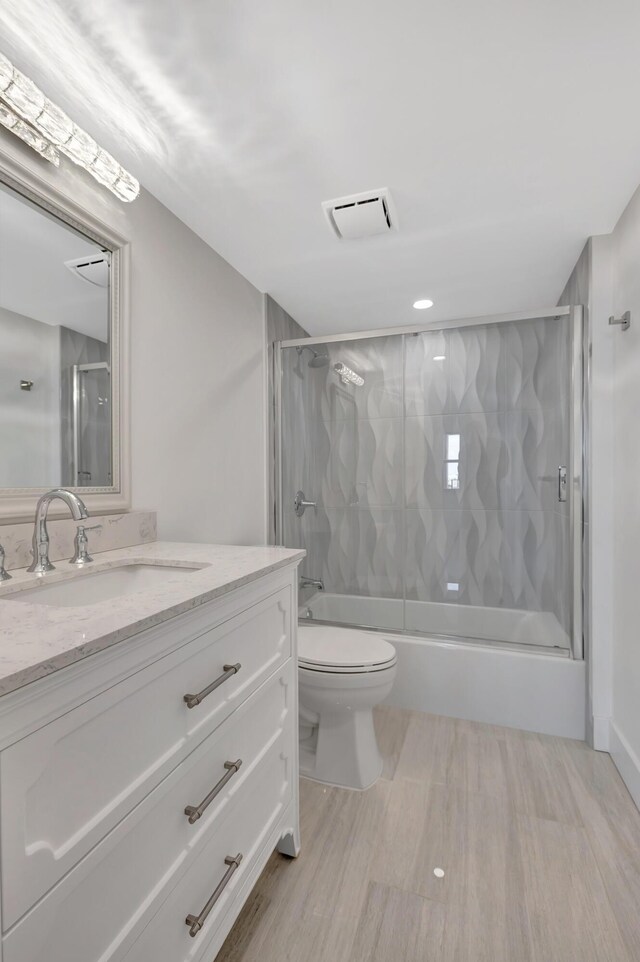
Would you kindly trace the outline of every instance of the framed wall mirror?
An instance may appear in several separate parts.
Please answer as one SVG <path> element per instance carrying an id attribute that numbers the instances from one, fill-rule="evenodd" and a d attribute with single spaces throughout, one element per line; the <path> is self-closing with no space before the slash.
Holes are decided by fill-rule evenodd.
<path id="1" fill-rule="evenodd" d="M 125 314 L 122 295 L 125 244 L 68 203 L 0 170 L 0 521 L 31 517 L 39 494 L 58 486 L 76 490 L 93 513 L 127 509 L 129 503 L 126 437 Z"/>

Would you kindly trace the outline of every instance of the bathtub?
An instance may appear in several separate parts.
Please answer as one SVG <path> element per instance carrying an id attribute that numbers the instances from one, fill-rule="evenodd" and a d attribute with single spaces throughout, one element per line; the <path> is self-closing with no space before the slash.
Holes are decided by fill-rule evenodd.
<path id="1" fill-rule="evenodd" d="M 301 608 L 301 616 L 318 621 L 399 631 L 403 631 L 404 625 L 409 633 L 424 634 L 430 636 L 446 636 L 479 641 L 486 643 L 512 644 L 569 650 L 570 645 L 569 636 L 552 612 L 530 612 L 513 609 L 414 601 L 317 592 Z"/>
<path id="2" fill-rule="evenodd" d="M 399 658 L 395 685 L 386 703 L 399 707 L 577 739 L 585 738 L 586 698 L 585 662 L 570 658 L 567 636 L 552 613 L 416 602 L 406 602 L 406 630 L 402 630 L 403 601 L 319 592 L 306 599 L 303 591 L 299 611 L 300 622 L 338 623 L 336 633 L 352 630 L 349 625 L 376 628 L 395 646 Z"/>

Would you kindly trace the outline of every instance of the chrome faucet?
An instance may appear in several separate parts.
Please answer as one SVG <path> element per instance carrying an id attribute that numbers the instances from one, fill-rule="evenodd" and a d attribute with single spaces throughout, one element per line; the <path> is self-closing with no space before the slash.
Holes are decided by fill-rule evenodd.
<path id="1" fill-rule="evenodd" d="M 311 587 L 315 587 L 319 590 L 324 591 L 324 582 L 320 579 L 312 579 L 305 576 L 301 574 L 299 584 L 300 588 Z"/>
<path id="2" fill-rule="evenodd" d="M 33 563 L 28 567 L 27 572 L 43 573 L 52 570 L 56 567 L 49 561 L 49 539 L 47 527 L 47 516 L 50 503 L 56 499 L 60 499 L 68 506 L 75 521 L 80 521 L 89 517 L 85 504 L 75 493 L 66 489 L 57 488 L 50 491 L 42 496 L 37 503 L 33 541 Z"/>

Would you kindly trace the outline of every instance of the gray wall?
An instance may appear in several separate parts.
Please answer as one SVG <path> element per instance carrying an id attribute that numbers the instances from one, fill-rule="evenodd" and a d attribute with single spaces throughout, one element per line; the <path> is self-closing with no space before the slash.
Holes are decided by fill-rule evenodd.
<path id="1" fill-rule="evenodd" d="M 0 307 L 0 487 L 51 486 L 58 484 L 60 477 L 60 412 L 59 403 L 60 373 L 60 327 L 50 325 Z M 34 381 L 31 391 L 20 389 L 20 379 Z"/>
<path id="2" fill-rule="evenodd" d="M 264 411 L 265 371 L 263 295 L 148 193 L 128 208 L 128 232 L 133 242 L 132 327 L 132 400 L 133 506 L 150 506 L 158 511 L 159 534 L 163 539 L 226 543 L 265 543 L 266 444 Z"/>
<path id="3" fill-rule="evenodd" d="M 0 151 L 12 156 L 132 242 L 131 307 L 131 402 L 133 506 L 157 509 L 160 537 L 169 539 L 235 543 L 263 543 L 266 538 L 265 510 L 266 493 L 265 370 L 263 295 L 144 189 L 134 204 L 121 203 L 69 162 L 56 171 L 4 131 L 0 131 Z"/>

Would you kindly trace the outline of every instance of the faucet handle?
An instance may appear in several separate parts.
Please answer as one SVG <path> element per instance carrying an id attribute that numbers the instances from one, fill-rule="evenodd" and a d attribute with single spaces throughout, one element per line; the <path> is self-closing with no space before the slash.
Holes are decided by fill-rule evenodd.
<path id="1" fill-rule="evenodd" d="M 5 551 L 2 545 L 0 543 L 0 582 L 11 580 L 12 576 L 6 571 L 4 566 L 5 560 Z"/>
<path id="2" fill-rule="evenodd" d="M 313 508 L 317 511 L 317 502 L 306 500 L 306 496 L 302 490 L 300 490 L 295 494 L 294 505 L 294 509 L 297 516 L 301 517 L 304 515 L 306 508 Z"/>
<path id="3" fill-rule="evenodd" d="M 80 566 L 92 562 L 93 558 L 89 555 L 88 548 L 88 540 L 86 532 L 93 530 L 98 530 L 102 529 L 102 525 L 98 524 L 91 526 L 78 525 L 76 535 L 74 541 L 74 554 L 68 563 Z"/>

